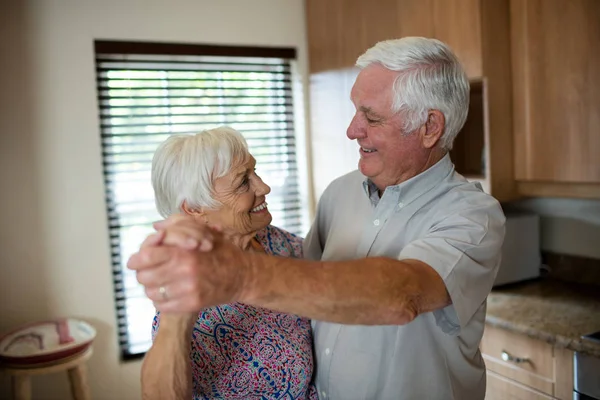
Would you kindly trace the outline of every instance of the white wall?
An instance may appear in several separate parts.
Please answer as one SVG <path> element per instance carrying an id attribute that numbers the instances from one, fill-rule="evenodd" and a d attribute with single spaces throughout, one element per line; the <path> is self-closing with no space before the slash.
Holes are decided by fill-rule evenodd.
<path id="1" fill-rule="evenodd" d="M 103 189 L 96 96 L 93 39 L 109 39 L 250 45 L 293 46 L 297 48 L 302 77 L 306 80 L 306 45 L 303 0 L 185 0 L 156 1 L 112 0 L 92 1 L 70 0 L 14 0 L 0 2 L 0 331 L 28 321 L 59 316 L 78 316 L 94 324 L 99 333 L 95 345 L 95 353 L 89 364 L 93 399 L 139 399 L 139 362 L 119 362 Z M 55 376 L 34 378 L 34 399 L 68 399 L 68 388 L 65 373 Z M 6 398 L 8 386 L 5 378 L 0 378 L 0 398 Z"/>
<path id="2" fill-rule="evenodd" d="M 310 75 L 310 108 L 311 124 L 313 181 L 315 198 L 319 199 L 325 189 L 335 179 L 358 168 L 359 154 L 359 146 L 355 140 L 349 140 L 345 133 L 355 113 L 355 109 L 350 99 L 350 93 L 359 72 L 358 68 L 349 68 L 341 70 L 327 71 Z"/>
<path id="3" fill-rule="evenodd" d="M 600 200 L 574 199 L 550 198 L 530 198 L 510 203 L 510 207 L 514 207 L 523 210 L 528 210 L 540 215 L 541 243 L 542 250 L 582 257 L 600 259 Z"/>

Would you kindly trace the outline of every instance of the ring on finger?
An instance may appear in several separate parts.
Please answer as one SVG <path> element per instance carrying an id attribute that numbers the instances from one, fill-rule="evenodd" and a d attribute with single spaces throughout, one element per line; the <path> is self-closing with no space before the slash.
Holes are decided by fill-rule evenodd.
<path id="1" fill-rule="evenodd" d="M 159 293 L 161 294 L 163 301 L 167 301 L 168 299 L 167 291 L 165 286 L 161 286 L 160 288 L 159 286 Z"/>

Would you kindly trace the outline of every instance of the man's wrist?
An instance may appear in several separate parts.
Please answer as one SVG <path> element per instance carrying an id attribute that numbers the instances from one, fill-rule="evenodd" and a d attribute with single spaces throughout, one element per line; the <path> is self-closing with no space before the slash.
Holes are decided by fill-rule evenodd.
<path id="1" fill-rule="evenodd" d="M 265 268 L 268 262 L 268 258 L 269 256 L 263 253 L 248 252 L 243 255 L 246 257 L 245 264 L 245 272 L 243 275 L 243 279 L 237 301 L 244 303 L 251 304 L 258 298 L 259 290 L 259 284 L 261 276 L 265 273 Z"/>

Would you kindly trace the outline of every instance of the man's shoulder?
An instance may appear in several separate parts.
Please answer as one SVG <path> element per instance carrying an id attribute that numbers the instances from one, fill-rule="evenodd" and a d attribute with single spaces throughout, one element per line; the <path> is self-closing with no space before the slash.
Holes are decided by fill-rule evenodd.
<path id="1" fill-rule="evenodd" d="M 445 196 L 447 201 L 453 202 L 457 202 L 464 206 L 480 205 L 485 204 L 492 206 L 499 206 L 500 204 L 496 198 L 484 191 L 480 183 L 471 181 L 469 181 L 461 175 L 457 173 L 454 173 L 447 182 Z"/>
<path id="2" fill-rule="evenodd" d="M 327 198 L 335 196 L 347 196 L 349 191 L 358 191 L 363 190 L 362 184 L 366 177 L 358 170 L 354 170 L 339 177 L 333 180 L 326 188 L 323 193 L 322 197 Z"/>
<path id="3" fill-rule="evenodd" d="M 467 180 L 459 174 L 453 174 L 445 183 L 445 185 L 440 185 L 437 189 L 433 201 L 438 204 L 434 205 L 440 216 L 458 213 L 467 213 L 472 210 L 484 211 L 499 218 L 504 218 L 504 214 L 500 202 L 494 197 L 484 191 L 479 183 L 471 182 Z"/>

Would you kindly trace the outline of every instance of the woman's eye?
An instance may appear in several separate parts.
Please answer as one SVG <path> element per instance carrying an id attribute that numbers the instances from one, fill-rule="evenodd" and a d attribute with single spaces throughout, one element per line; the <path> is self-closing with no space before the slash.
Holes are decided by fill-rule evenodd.
<path id="1" fill-rule="evenodd" d="M 246 175 L 242 181 L 239 187 L 240 188 L 242 188 L 248 185 L 249 183 L 249 179 Z"/>

